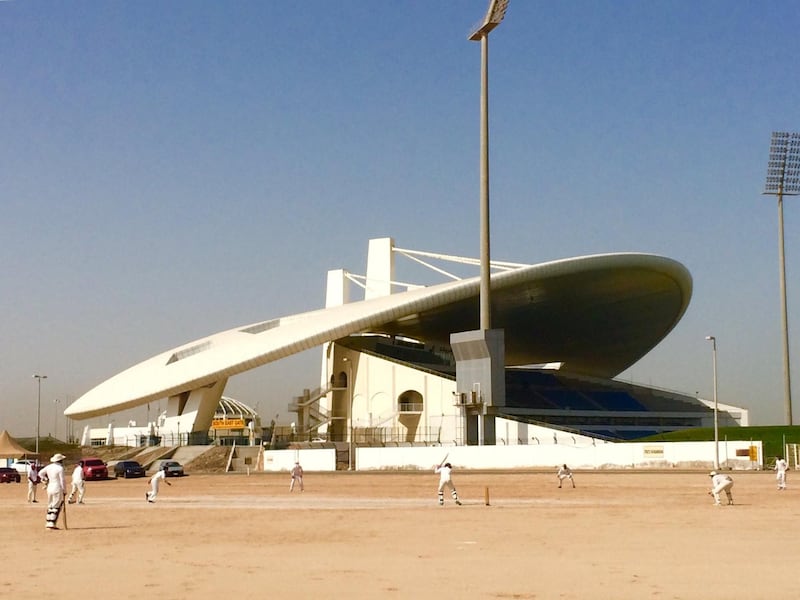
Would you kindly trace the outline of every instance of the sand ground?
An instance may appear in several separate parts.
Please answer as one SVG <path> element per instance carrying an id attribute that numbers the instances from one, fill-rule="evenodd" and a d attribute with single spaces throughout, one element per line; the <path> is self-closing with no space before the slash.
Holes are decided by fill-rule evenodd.
<path id="1" fill-rule="evenodd" d="M 453 472 L 464 506 L 456 507 L 448 496 L 442 509 L 436 503 L 437 476 L 432 473 L 306 473 L 306 492 L 288 494 L 288 474 L 189 475 L 163 486 L 156 504 L 145 503 L 146 479 L 88 482 L 85 504 L 68 506 L 68 530 L 45 531 L 46 498 L 40 489 L 39 504 L 27 504 L 25 484 L 0 484 L 3 539 L 0 549 L 0 597 L 18 600 L 64 596 L 92 599 L 279 598 L 343 597 L 348 598 L 725 599 L 799 598 L 800 586 L 792 573 L 800 548 L 800 487 L 777 492 L 772 472 L 734 473 L 734 506 L 713 507 L 706 473 L 576 472 L 576 488 L 558 489 L 554 473 L 528 472 Z"/>

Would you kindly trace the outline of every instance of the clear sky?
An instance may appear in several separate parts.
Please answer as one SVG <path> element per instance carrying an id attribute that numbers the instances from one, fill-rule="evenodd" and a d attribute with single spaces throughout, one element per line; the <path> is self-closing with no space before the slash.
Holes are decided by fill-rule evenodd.
<path id="1" fill-rule="evenodd" d="M 478 257 L 480 45 L 466 38 L 486 10 L 486 0 L 434 1 L 89 1 L 77 3 L 14 0 L 0 3 L 0 426 L 21 437 L 35 434 L 37 389 L 34 373 L 47 374 L 41 389 L 41 432 L 65 431 L 56 411 L 102 381 L 158 352 L 233 327 L 324 306 L 326 270 L 338 268 L 364 273 L 368 238 L 392 236 L 401 247 Z M 800 80 L 798 73 L 800 10 L 795 2 L 511 0 L 506 19 L 490 36 L 492 258 L 529 263 L 596 253 L 634 251 L 666 255 L 683 263 L 694 276 L 694 296 L 685 317 L 663 343 L 620 378 L 712 398 L 712 352 L 706 334 L 718 337 L 719 401 L 747 406 L 756 425 L 784 422 L 776 198 L 762 195 L 771 131 L 800 131 Z M 317 351 L 231 379 L 225 392 L 287 423 L 290 398 L 318 384 Z M 784 205 L 790 329 L 800 332 L 800 238 L 800 198 L 788 197 Z M 800 341 L 791 335 L 795 380 L 800 382 Z M 146 420 L 144 407 L 132 417 Z"/>

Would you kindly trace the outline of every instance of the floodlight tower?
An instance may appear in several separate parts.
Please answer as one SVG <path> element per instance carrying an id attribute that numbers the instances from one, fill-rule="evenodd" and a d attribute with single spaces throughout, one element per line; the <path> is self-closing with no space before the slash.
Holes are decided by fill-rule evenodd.
<path id="1" fill-rule="evenodd" d="M 487 12 L 482 22 L 469 36 L 469 40 L 481 42 L 481 85 L 480 118 L 480 216 L 481 223 L 480 262 L 481 279 L 480 288 L 480 329 L 485 331 L 491 329 L 490 266 L 489 190 L 489 160 L 488 139 L 489 135 L 488 120 L 488 35 L 504 18 L 508 5 L 509 0 L 490 0 Z"/>
<path id="2" fill-rule="evenodd" d="M 798 195 L 800 191 L 800 133 L 773 132 L 771 140 L 768 167 L 764 195 L 776 195 L 778 199 L 779 233 L 779 260 L 783 347 L 784 397 L 786 425 L 793 425 L 792 412 L 790 365 L 785 262 L 783 207 L 783 195 Z"/>
<path id="3" fill-rule="evenodd" d="M 718 400 L 717 383 L 718 379 L 717 374 L 717 349 L 715 336 L 706 336 L 705 340 L 712 341 L 713 386 L 714 416 L 713 429 L 714 427 L 714 469 L 720 469 L 719 456 L 719 432 L 718 409 Z"/>

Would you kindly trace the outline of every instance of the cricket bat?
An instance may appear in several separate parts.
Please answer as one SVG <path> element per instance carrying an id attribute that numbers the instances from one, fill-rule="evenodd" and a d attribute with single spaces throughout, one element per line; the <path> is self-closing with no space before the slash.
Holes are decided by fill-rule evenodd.
<path id="1" fill-rule="evenodd" d="M 444 465 L 449 455 L 449 453 L 448 451 L 440 462 L 438 466 L 440 468 Z"/>
<path id="2" fill-rule="evenodd" d="M 62 500 L 62 507 L 63 521 L 64 529 L 68 531 L 67 516 L 67 504 L 66 500 Z"/>

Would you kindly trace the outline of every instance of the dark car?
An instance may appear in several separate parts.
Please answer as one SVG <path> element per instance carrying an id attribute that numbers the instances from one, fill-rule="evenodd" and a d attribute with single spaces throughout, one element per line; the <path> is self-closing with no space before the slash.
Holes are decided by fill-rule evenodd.
<path id="1" fill-rule="evenodd" d="M 160 468 L 166 471 L 166 477 L 181 476 L 185 475 L 183 466 L 179 462 L 175 461 L 168 460 L 161 463 Z"/>
<path id="2" fill-rule="evenodd" d="M 83 464 L 83 468 L 84 478 L 88 480 L 95 479 L 108 479 L 108 469 L 105 462 L 98 458 L 86 458 L 81 461 Z"/>
<path id="3" fill-rule="evenodd" d="M 131 478 L 146 476 L 146 472 L 143 466 L 139 462 L 130 460 L 117 462 L 114 468 L 114 473 L 116 477 Z"/>
<path id="4" fill-rule="evenodd" d="M 20 472 L 19 474 L 16 469 L 9 467 L 0 467 L 0 483 L 10 483 L 14 482 L 19 483 L 21 480 Z"/>

